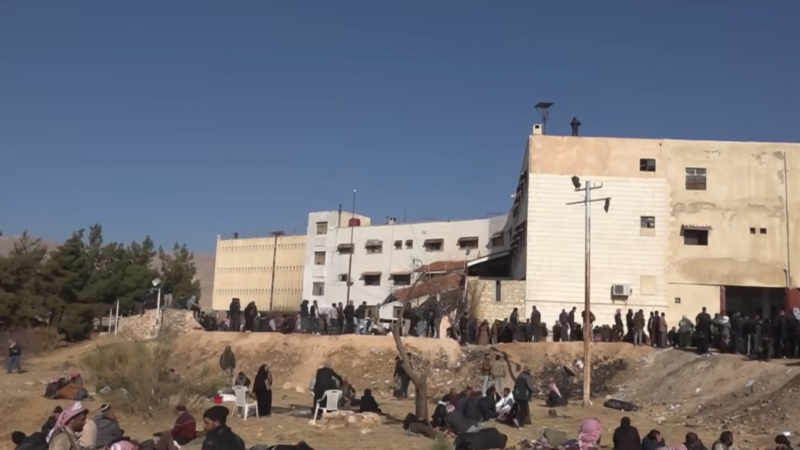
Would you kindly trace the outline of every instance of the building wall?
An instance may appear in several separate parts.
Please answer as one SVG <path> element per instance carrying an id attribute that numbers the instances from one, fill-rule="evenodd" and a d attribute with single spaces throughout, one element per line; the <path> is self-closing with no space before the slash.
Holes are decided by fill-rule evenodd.
<path id="1" fill-rule="evenodd" d="M 505 216 L 474 220 L 385 225 L 369 225 L 368 218 L 361 216 L 361 226 L 350 228 L 343 221 L 341 227 L 330 226 L 325 235 L 315 235 L 317 222 L 337 223 L 338 212 L 314 212 L 309 215 L 309 221 L 303 280 L 303 299 L 317 300 L 320 305 L 329 305 L 334 302 L 345 302 L 347 297 L 347 283 L 339 280 L 339 276 L 347 274 L 351 255 L 338 252 L 338 245 L 351 243 L 351 231 L 354 251 L 352 261 L 350 299 L 357 303 L 366 301 L 369 305 L 380 304 L 396 288 L 389 276 L 393 273 L 410 273 L 421 265 L 447 260 L 460 261 L 487 255 L 492 249 L 489 238 L 495 233 L 502 231 L 507 221 Z M 466 251 L 459 248 L 457 242 L 460 237 L 479 237 L 478 247 L 466 255 Z M 443 250 L 434 252 L 423 250 L 423 242 L 427 239 L 444 239 Z M 367 272 L 381 272 L 380 286 L 365 286 L 362 274 Z M 383 242 L 382 254 L 367 254 L 365 245 L 368 240 L 379 240 Z M 324 291 L 322 295 L 314 295 L 314 283 L 323 283 Z M 315 264 L 316 252 L 325 252 L 324 264 Z M 395 249 L 394 241 L 402 241 L 401 249 Z M 412 248 L 406 248 L 406 240 L 413 241 Z M 493 250 L 506 250 L 505 246 Z"/>
<path id="2" fill-rule="evenodd" d="M 480 279 L 471 277 L 468 282 L 468 296 L 473 296 L 476 303 L 474 311 L 475 317 L 480 320 L 487 320 L 491 322 L 497 319 L 501 320 L 509 317 L 514 308 L 518 308 L 521 321 L 530 316 L 530 308 L 526 308 L 526 282 L 522 280 L 508 280 Z"/>
<path id="3" fill-rule="evenodd" d="M 603 202 L 591 202 L 592 214 L 591 295 L 593 303 L 592 310 L 600 323 L 613 323 L 613 314 L 617 308 L 650 309 L 665 309 L 667 288 L 666 270 L 669 223 L 669 187 L 666 180 L 657 178 L 591 177 L 592 183 L 603 183 L 603 188 L 592 191 L 593 198 L 612 197 L 608 213 L 603 210 Z M 527 298 L 531 305 L 537 305 L 547 323 L 554 321 L 562 309 L 570 310 L 574 306 L 580 311 L 584 309 L 585 213 L 584 205 L 566 205 L 583 199 L 583 192 L 575 192 L 569 175 L 531 174 L 530 179 L 528 209 L 529 218 L 527 257 Z M 612 298 L 611 289 L 614 284 L 629 285 L 633 292 L 626 298 Z M 641 228 L 641 216 L 655 217 L 656 228 Z"/>
<path id="4" fill-rule="evenodd" d="M 269 310 L 272 295 L 272 310 L 285 311 L 297 311 L 302 298 L 302 285 L 303 267 L 307 240 L 305 236 L 285 236 L 277 238 L 277 250 L 275 237 L 268 237 L 237 239 L 217 239 L 215 272 L 212 308 L 216 310 L 227 310 L 232 298 L 239 297 L 243 307 L 254 300 L 259 310 Z M 272 291 L 273 257 L 275 261 L 274 272 L 276 281 Z"/>
<path id="5" fill-rule="evenodd" d="M 658 301 L 676 321 L 682 313 L 693 316 L 705 305 L 711 311 L 719 311 L 719 285 L 785 287 L 787 270 L 790 274 L 793 287 L 800 283 L 800 267 L 797 261 L 800 254 L 800 235 L 797 230 L 800 212 L 800 174 L 800 144 L 574 137 L 531 135 L 528 146 L 531 179 L 537 174 L 562 175 L 568 192 L 570 175 L 607 181 L 604 189 L 594 193 L 613 197 L 610 215 L 614 217 L 619 194 L 610 194 L 617 180 L 635 184 L 655 180 L 667 183 L 666 195 L 659 194 L 667 204 L 657 205 L 660 212 L 665 206 L 669 214 L 655 224 L 659 239 L 666 230 L 666 250 L 663 263 L 666 269 L 666 292 L 660 290 L 663 299 Z M 682 230 L 687 225 L 710 227 L 708 247 L 684 245 Z M 707 190 L 686 190 L 686 168 L 705 168 L 707 175 Z M 599 205 L 594 210 L 594 240 L 605 239 L 620 230 L 601 230 L 603 215 Z M 624 258 L 625 253 L 610 249 L 602 250 L 593 246 L 593 272 L 599 268 L 598 258 Z M 656 159 L 656 171 L 640 172 L 641 158 Z M 571 264 L 573 275 L 581 277 L 582 255 Z M 580 216 L 564 220 L 582 225 L 582 211 L 574 211 Z M 538 289 L 529 274 L 529 296 Z M 532 273 L 531 251 L 529 247 L 528 273 Z M 604 308 L 613 313 L 614 306 L 606 304 Z M 637 302 L 635 289 L 630 304 Z M 529 204 L 529 216 L 535 217 L 533 210 Z M 534 239 L 529 230 L 529 240 Z"/>

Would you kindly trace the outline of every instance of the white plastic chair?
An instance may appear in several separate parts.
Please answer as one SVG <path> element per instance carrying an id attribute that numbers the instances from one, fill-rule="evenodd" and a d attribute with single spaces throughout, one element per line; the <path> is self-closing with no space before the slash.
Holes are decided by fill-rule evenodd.
<path id="1" fill-rule="evenodd" d="M 258 406 L 256 401 L 248 402 L 247 395 L 247 388 L 243 386 L 234 386 L 233 388 L 235 396 L 235 406 L 234 410 L 241 408 L 243 418 L 246 422 L 251 407 L 255 409 L 256 417 L 259 418 Z"/>
<path id="2" fill-rule="evenodd" d="M 327 390 L 319 401 L 315 403 L 315 407 L 312 420 L 312 425 L 314 425 L 320 411 L 324 413 L 338 411 L 338 407 L 339 401 L 342 395 L 342 390 Z M 321 402 L 325 402 L 325 406 L 321 406 Z"/>

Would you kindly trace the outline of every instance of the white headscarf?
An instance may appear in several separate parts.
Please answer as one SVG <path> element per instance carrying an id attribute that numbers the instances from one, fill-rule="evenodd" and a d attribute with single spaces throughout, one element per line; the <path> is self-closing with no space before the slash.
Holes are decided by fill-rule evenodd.
<path id="1" fill-rule="evenodd" d="M 793 308 L 792 311 L 792 313 L 797 320 L 800 321 L 800 308 Z"/>

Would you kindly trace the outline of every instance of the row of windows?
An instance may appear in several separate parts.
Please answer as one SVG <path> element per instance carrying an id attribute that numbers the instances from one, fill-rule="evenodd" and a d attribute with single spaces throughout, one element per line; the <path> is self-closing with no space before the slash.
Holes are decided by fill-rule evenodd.
<path id="1" fill-rule="evenodd" d="M 363 282 L 363 286 L 369 286 L 378 287 L 382 285 L 382 275 L 378 274 L 376 275 L 363 275 L 361 278 Z M 411 283 L 411 275 L 391 275 L 390 277 L 392 286 L 409 286 Z M 312 295 L 319 296 L 323 296 L 325 289 L 325 282 L 312 282 Z M 337 281 L 345 283 L 349 282 L 347 274 L 341 274 L 337 277 Z"/>
<path id="2" fill-rule="evenodd" d="M 274 251 L 274 245 L 262 244 L 264 245 L 237 245 L 239 246 L 229 245 L 223 246 L 219 248 L 220 252 L 228 253 L 246 251 Z M 284 250 L 301 250 L 305 248 L 305 243 L 293 243 L 291 244 L 279 244 L 277 248 L 279 251 Z"/>
<path id="3" fill-rule="evenodd" d="M 685 245 L 694 245 L 707 246 L 708 244 L 709 229 L 696 229 L 683 227 L 681 231 Z M 655 229 L 656 224 L 654 216 L 640 216 L 640 225 L 642 229 Z M 750 227 L 748 232 L 752 235 L 767 235 L 767 228 Z"/>
<path id="4" fill-rule="evenodd" d="M 217 273 L 253 273 L 272 272 L 272 266 L 260 266 L 254 267 L 219 267 L 215 269 Z M 305 266 L 299 265 L 294 265 L 292 266 L 277 266 L 276 272 L 283 272 L 302 271 Z"/>
<path id="5" fill-rule="evenodd" d="M 690 190 L 706 190 L 707 184 L 707 172 L 706 168 L 685 168 L 685 189 Z M 640 172 L 656 172 L 656 160 L 649 158 L 642 158 L 640 161 Z"/>
<path id="6" fill-rule="evenodd" d="M 439 252 L 444 250 L 444 239 L 428 239 L 423 242 L 423 250 L 430 252 Z M 469 250 L 479 248 L 479 238 L 467 237 L 469 238 L 458 238 L 457 245 L 460 250 Z M 365 245 L 365 254 L 382 254 L 384 248 L 383 241 L 379 240 L 368 240 Z M 399 240 L 394 241 L 393 246 L 394 250 L 414 249 L 414 241 L 410 239 L 405 241 Z M 341 255 L 347 255 L 354 254 L 355 246 L 352 244 L 340 244 L 336 251 Z M 327 252 L 323 251 L 316 251 L 314 254 L 314 265 L 326 265 Z M 505 241 L 502 234 L 492 239 L 492 246 L 502 246 Z"/>
<path id="7" fill-rule="evenodd" d="M 272 290 L 268 288 L 223 288 L 215 290 L 215 293 L 221 295 L 262 295 L 271 293 L 275 294 L 294 293 L 298 294 L 302 293 L 302 289 L 294 288 L 276 288 Z"/>

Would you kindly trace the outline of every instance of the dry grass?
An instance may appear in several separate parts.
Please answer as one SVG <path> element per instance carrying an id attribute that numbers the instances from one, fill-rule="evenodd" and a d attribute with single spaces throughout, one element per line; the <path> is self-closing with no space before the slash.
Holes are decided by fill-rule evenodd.
<path id="1" fill-rule="evenodd" d="M 127 413 L 148 416 L 168 410 L 178 404 L 191 406 L 216 392 L 226 384 L 220 372 L 205 364 L 195 364 L 187 372 L 177 375 L 170 372 L 176 358 L 174 333 L 162 333 L 156 340 L 149 342 L 129 342 L 115 343 L 99 347 L 94 351 L 81 359 L 81 366 L 88 371 L 88 380 L 96 384 L 98 391 L 108 385 L 114 391 L 106 396 Z"/>
<path id="2" fill-rule="evenodd" d="M 36 355 L 56 349 L 63 344 L 63 340 L 57 330 L 52 327 L 37 327 L 33 328 L 19 329 L 8 331 L 0 332 L 0 342 L 5 342 L 9 339 L 16 341 L 22 348 L 24 356 Z"/>

